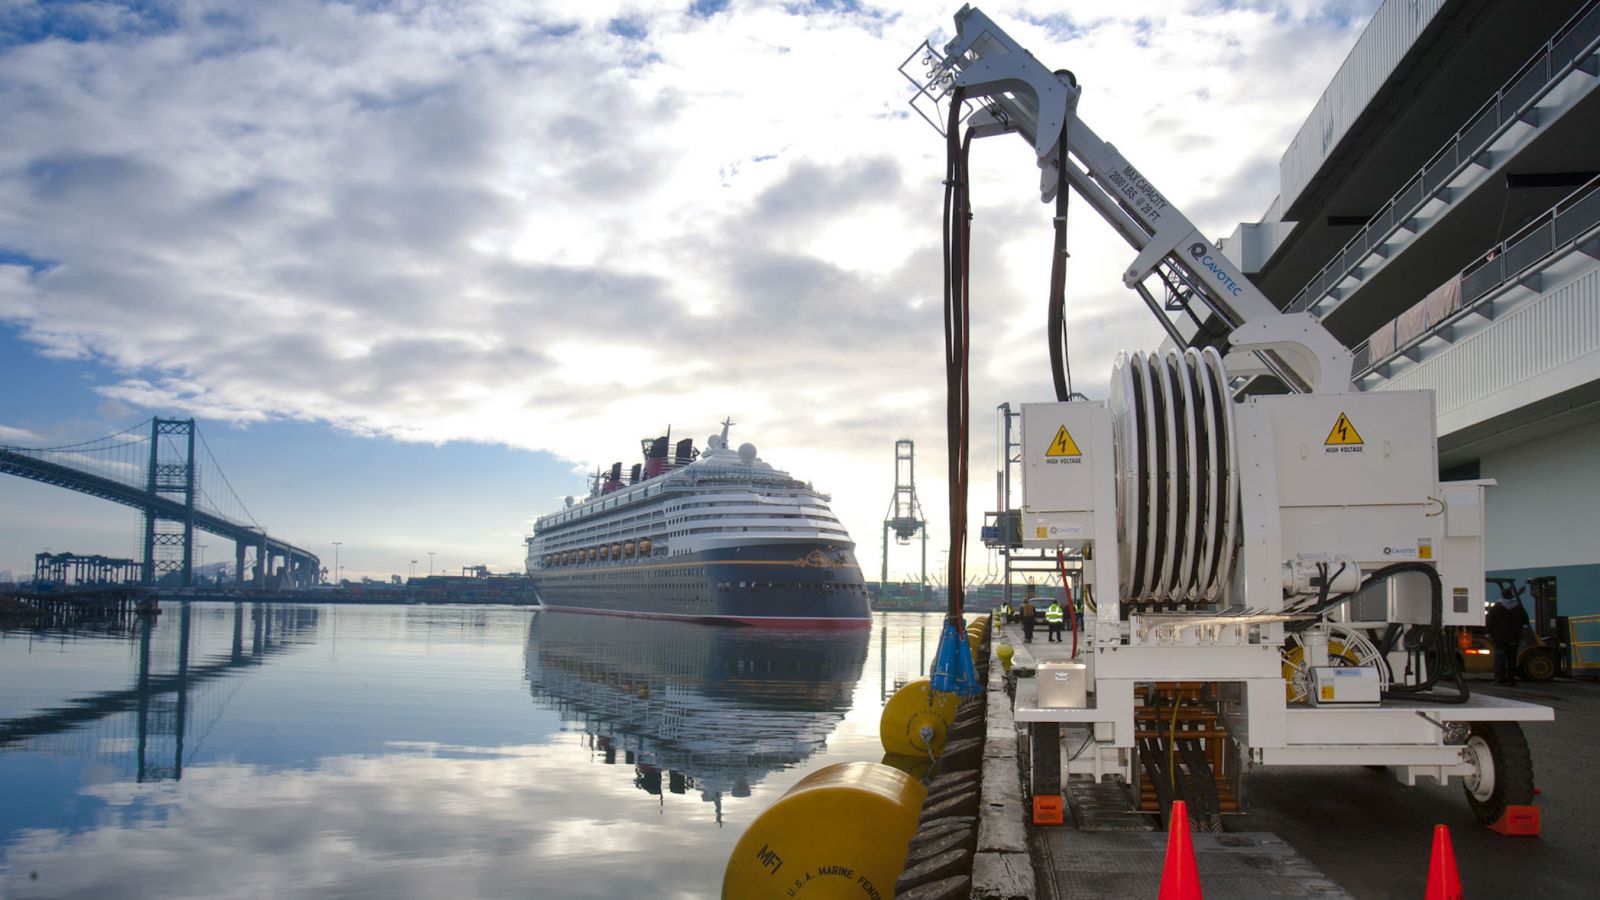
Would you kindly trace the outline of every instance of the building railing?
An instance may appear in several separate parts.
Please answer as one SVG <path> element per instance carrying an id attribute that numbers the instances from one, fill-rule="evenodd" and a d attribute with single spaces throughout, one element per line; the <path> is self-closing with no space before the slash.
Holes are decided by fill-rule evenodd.
<path id="1" fill-rule="evenodd" d="M 1574 15 L 1494 94 L 1461 127 L 1294 297 L 1285 308 L 1289 313 L 1309 310 L 1362 262 L 1374 248 L 1385 242 L 1430 200 L 1441 195 L 1446 185 L 1468 166 L 1476 163 L 1489 146 L 1566 75 L 1600 46 L 1600 0 L 1592 0 Z"/>
<path id="2" fill-rule="evenodd" d="M 1500 243 L 1487 250 L 1486 254 L 1352 350 L 1354 372 L 1358 379 L 1420 344 L 1469 312 L 1501 286 L 1520 278 L 1530 269 L 1564 249 L 1600 224 L 1600 176 L 1596 176 Z"/>

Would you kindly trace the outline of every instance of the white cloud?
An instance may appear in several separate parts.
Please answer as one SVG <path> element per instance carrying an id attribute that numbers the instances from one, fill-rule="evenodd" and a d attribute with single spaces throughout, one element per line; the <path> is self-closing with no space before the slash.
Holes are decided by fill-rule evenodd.
<path id="1" fill-rule="evenodd" d="M 186 768 L 182 782 L 97 784 L 83 790 L 106 806 L 91 826 L 79 831 L 36 829 L 25 832 L 7 848 L 0 886 L 17 896 L 61 896 L 116 892 L 131 884 L 159 884 L 174 897 L 314 897 L 342 891 L 394 897 L 466 894 L 504 897 L 537 882 L 561 896 L 615 896 L 607 891 L 649 892 L 652 881 L 667 881 L 673 891 L 688 891 L 706 867 L 672 865 L 692 852 L 698 827 L 716 812 L 697 797 L 673 798 L 675 828 L 618 828 L 640 801 L 639 792 L 614 767 L 557 765 L 551 759 L 578 741 L 563 734 L 555 746 L 471 747 L 392 745 L 384 755 L 330 757 L 309 769 L 270 770 L 228 762 Z M 588 806 L 576 810 L 548 785 L 582 783 Z M 593 860 L 638 860 L 637 866 L 612 866 L 605 885 L 593 885 Z"/>
<path id="2" fill-rule="evenodd" d="M 40 436 L 26 429 L 0 425 L 0 443 L 25 445 L 30 444 L 37 444 L 43 440 Z"/>
<path id="3" fill-rule="evenodd" d="M 0 146 L 0 249 L 52 264 L 44 270 L 0 266 L 0 313 L 49 354 L 97 357 L 131 373 L 103 393 L 124 403 L 246 422 L 281 416 L 416 441 L 478 440 L 549 451 L 583 464 L 606 463 L 667 422 L 699 434 L 729 411 L 769 458 L 832 491 L 873 572 L 878 521 L 891 489 L 893 440 L 911 434 L 923 455 L 921 495 L 943 545 L 939 262 L 942 143 L 904 104 L 906 86 L 894 68 L 923 37 L 948 38 L 950 10 L 893 2 L 842 11 L 736 0 L 706 18 L 688 13 L 685 2 L 581 2 L 383 5 L 186 3 L 168 14 L 81 9 L 73 23 L 85 40 L 48 40 L 0 49 L 0 104 L 10 138 Z M 1081 113 L 1209 234 L 1264 210 L 1276 191 L 1275 160 L 1347 50 L 1373 3 L 1148 3 L 993 3 L 985 10 L 1042 59 L 1074 69 L 1085 87 Z M 975 153 L 974 513 L 991 503 L 989 410 L 1000 401 L 1044 398 L 1048 380 L 1041 330 L 1049 234 L 1032 158 L 1015 139 L 981 143 Z M 1069 291 L 1076 385 L 1098 395 L 1117 349 L 1153 345 L 1161 334 L 1116 277 L 1132 254 L 1080 204 L 1073 217 Z M 18 6 L 17 22 L 53 13 Z"/>

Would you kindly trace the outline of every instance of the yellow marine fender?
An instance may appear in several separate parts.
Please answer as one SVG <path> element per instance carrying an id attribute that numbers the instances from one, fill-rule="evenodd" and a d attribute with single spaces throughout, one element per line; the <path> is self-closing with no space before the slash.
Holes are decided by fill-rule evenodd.
<path id="1" fill-rule="evenodd" d="M 885 704 L 880 719 L 880 739 L 885 752 L 906 756 L 937 757 L 943 750 L 946 734 L 953 723 L 961 701 L 957 695 L 932 691 L 929 679 L 923 678 L 908 683 L 893 694 Z"/>
<path id="2" fill-rule="evenodd" d="M 724 875 L 722 897 L 726 900 L 823 900 L 828 897 L 855 900 L 889 900 L 904 865 L 909 840 L 915 833 L 927 790 L 920 781 L 895 768 L 872 762 L 847 762 L 825 767 L 802 779 L 752 823 L 732 849 Z"/>

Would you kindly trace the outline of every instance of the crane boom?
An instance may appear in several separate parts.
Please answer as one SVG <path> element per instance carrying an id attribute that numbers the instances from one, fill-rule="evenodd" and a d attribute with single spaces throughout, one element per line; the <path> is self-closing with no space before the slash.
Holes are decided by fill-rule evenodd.
<path id="1" fill-rule="evenodd" d="M 900 68 L 919 88 L 911 104 L 962 101 L 976 104 L 964 121 L 974 138 L 1015 132 L 1033 147 L 1041 172 L 1041 199 L 1051 202 L 1064 179 L 1137 253 L 1123 275 L 1124 284 L 1141 296 L 1178 347 L 1225 345 L 1229 376 L 1274 374 L 1295 392 L 1343 392 L 1350 388 L 1351 354 L 1311 313 L 1283 314 L 1164 194 L 1115 148 L 1078 117 L 1076 107 L 1082 90 L 1070 72 L 1049 70 L 976 7 L 965 6 L 955 16 L 957 35 L 940 50 L 926 43 Z M 920 56 L 923 69 L 920 78 L 906 70 Z M 942 116 L 922 114 L 943 133 Z M 1154 277 L 1165 299 L 1158 299 L 1148 285 Z"/>

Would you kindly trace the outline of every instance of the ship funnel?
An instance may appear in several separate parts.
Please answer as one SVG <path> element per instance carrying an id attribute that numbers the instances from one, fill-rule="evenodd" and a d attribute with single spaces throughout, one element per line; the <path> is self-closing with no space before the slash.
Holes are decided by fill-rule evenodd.
<path id="1" fill-rule="evenodd" d="M 642 466 L 638 462 L 632 465 L 630 472 L 629 484 L 636 484 L 640 479 Z"/>
<path id="2" fill-rule="evenodd" d="M 698 455 L 694 449 L 692 439 L 687 438 L 677 442 L 675 452 L 675 460 L 677 464 L 682 465 L 689 463 Z"/>
<path id="3" fill-rule="evenodd" d="M 650 441 L 647 448 L 644 475 L 646 479 L 658 476 L 665 470 L 668 452 L 668 437 L 660 436 Z"/>

